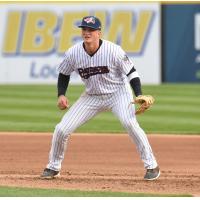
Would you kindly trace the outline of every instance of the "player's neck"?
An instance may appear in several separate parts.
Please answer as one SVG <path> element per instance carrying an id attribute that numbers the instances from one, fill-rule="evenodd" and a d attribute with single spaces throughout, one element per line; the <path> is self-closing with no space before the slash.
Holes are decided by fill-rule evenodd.
<path id="1" fill-rule="evenodd" d="M 86 52 L 90 55 L 93 55 L 99 48 L 100 44 L 100 40 L 99 40 L 94 43 L 85 43 L 84 41 L 84 48 Z"/>

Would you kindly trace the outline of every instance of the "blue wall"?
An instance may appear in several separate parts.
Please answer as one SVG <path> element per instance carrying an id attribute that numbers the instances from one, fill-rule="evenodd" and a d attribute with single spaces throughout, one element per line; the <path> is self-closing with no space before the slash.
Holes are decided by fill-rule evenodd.
<path id="1" fill-rule="evenodd" d="M 195 14 L 199 14 L 200 18 L 200 4 L 195 5 L 162 5 L 162 48 L 163 78 L 163 82 L 200 82 L 200 49 L 195 49 L 195 22 L 194 24 L 195 18 Z M 196 28 L 200 29 L 200 24 Z"/>

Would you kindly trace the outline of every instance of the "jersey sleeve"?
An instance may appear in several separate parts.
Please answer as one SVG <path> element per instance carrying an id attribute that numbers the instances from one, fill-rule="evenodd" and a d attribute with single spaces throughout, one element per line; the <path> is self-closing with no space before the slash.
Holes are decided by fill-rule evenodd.
<path id="1" fill-rule="evenodd" d="M 121 72 L 125 74 L 126 76 L 129 73 L 134 66 L 133 62 L 126 54 L 124 50 L 120 47 L 119 47 L 117 56 L 117 60 L 118 64 L 120 67 Z"/>
<path id="2" fill-rule="evenodd" d="M 65 75 L 70 75 L 74 70 L 74 68 L 72 62 L 72 56 L 70 55 L 70 51 L 67 51 L 65 54 L 65 56 L 63 60 L 59 66 L 58 67 L 58 72 L 61 73 Z"/>

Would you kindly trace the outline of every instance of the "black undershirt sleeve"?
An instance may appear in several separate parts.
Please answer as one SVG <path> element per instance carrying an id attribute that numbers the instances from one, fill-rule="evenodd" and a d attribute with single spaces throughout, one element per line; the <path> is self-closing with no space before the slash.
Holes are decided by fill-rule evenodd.
<path id="1" fill-rule="evenodd" d="M 140 78 L 138 77 L 134 77 L 136 78 L 132 78 L 130 81 L 131 88 L 132 88 L 136 97 L 140 95 L 142 95 L 141 85 Z M 135 72 L 137 70 L 133 67 L 135 66 L 133 66 L 129 73 L 128 72 L 127 77 L 131 74 Z"/>
<path id="2" fill-rule="evenodd" d="M 136 97 L 140 95 L 142 95 L 141 84 L 139 77 L 137 77 L 132 79 L 131 78 L 130 84 L 133 90 Z"/>
<path id="3" fill-rule="evenodd" d="M 67 90 L 70 78 L 70 75 L 65 75 L 61 73 L 60 72 L 58 76 L 57 87 L 58 93 L 58 97 L 61 95 L 65 95 L 65 94 Z"/>
<path id="4" fill-rule="evenodd" d="M 142 95 L 141 83 L 139 77 L 137 77 L 132 79 L 131 78 L 130 84 L 134 92 L 136 97 L 140 95 Z"/>

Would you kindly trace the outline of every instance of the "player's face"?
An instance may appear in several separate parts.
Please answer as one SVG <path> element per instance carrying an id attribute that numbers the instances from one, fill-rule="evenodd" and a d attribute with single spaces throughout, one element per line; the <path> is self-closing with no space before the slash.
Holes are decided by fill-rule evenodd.
<path id="1" fill-rule="evenodd" d="M 85 43 L 91 43 L 99 41 L 101 33 L 101 31 L 99 30 L 97 30 L 89 28 L 82 28 L 82 37 Z"/>

